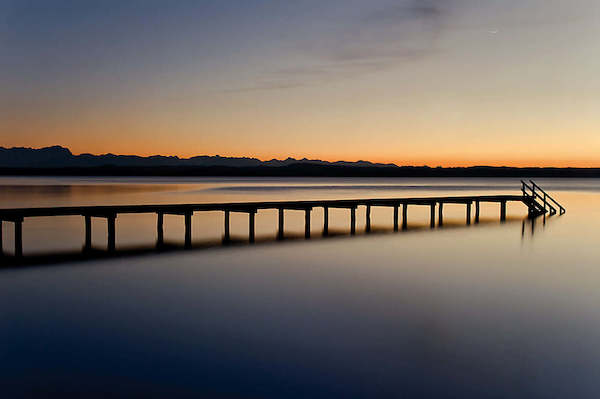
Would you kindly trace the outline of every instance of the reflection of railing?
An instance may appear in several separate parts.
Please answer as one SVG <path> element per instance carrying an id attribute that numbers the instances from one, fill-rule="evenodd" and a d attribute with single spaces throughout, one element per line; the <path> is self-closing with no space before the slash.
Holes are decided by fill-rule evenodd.
<path id="1" fill-rule="evenodd" d="M 551 216 L 557 213 L 557 208 L 560 215 L 564 214 L 567 210 L 553 198 L 548 194 L 538 185 L 533 181 L 529 180 L 530 184 L 527 184 L 525 181 L 521 180 L 522 186 L 521 190 L 522 190 L 524 196 L 530 197 L 534 199 L 540 199 L 543 203 L 544 212 L 549 208 Z"/>

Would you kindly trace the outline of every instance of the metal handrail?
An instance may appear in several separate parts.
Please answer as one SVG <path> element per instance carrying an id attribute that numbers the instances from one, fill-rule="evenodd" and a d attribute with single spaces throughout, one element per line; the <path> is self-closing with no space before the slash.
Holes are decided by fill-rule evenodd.
<path id="1" fill-rule="evenodd" d="M 557 210 L 548 200 L 550 200 L 559 207 L 560 215 L 564 214 L 567 210 L 561 205 L 553 198 L 544 191 L 541 187 L 531 180 L 530 179 L 531 186 L 522 180 L 521 179 L 522 186 L 521 190 L 523 193 L 523 195 L 530 196 L 535 199 L 538 198 L 543 201 L 544 208 L 549 207 L 552 214 L 556 214 Z M 531 191 L 530 195 L 527 190 Z M 543 195 L 539 194 L 540 191 Z"/>
<path id="2" fill-rule="evenodd" d="M 553 203 L 559 207 L 561 215 L 565 213 L 566 211 L 566 209 L 552 197 L 548 194 L 538 185 L 533 181 L 531 180 L 529 180 L 533 187 L 538 189 L 544 194 L 544 198 L 546 198 L 546 197 L 552 201 Z"/>
<path id="3" fill-rule="evenodd" d="M 538 198 L 543 201 L 544 210 L 544 214 L 546 212 L 546 208 L 549 207 L 550 209 L 551 215 L 557 214 L 557 210 L 552 205 L 547 202 L 546 198 L 542 196 L 537 192 L 535 190 L 535 186 L 529 186 L 528 184 L 521 180 L 522 185 L 522 189 L 523 195 L 532 197 L 534 200 Z M 531 191 L 531 195 L 527 192 L 526 188 Z"/>

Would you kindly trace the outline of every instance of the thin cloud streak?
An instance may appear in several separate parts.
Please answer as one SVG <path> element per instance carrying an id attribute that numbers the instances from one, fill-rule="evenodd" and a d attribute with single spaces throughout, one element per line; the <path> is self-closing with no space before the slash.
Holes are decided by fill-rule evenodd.
<path id="1" fill-rule="evenodd" d="M 319 38 L 319 43 L 304 43 L 308 60 L 305 64 L 271 70 L 267 72 L 252 86 L 227 91 L 238 91 L 277 90 L 319 85 L 342 79 L 352 79 L 367 74 L 381 71 L 396 67 L 405 62 L 412 62 L 438 53 L 437 41 L 447 26 L 447 20 L 453 9 L 456 1 L 448 0 L 405 0 L 394 2 L 365 12 L 344 24 L 341 32 Z"/>

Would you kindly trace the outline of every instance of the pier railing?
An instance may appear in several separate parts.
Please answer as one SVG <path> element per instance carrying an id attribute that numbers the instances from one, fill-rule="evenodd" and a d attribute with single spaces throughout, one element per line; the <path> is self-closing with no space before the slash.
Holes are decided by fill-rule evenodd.
<path id="1" fill-rule="evenodd" d="M 557 214 L 557 208 L 560 215 L 564 214 L 567 210 L 559 203 L 537 184 L 533 180 L 529 180 L 530 184 L 527 183 L 521 179 L 522 187 L 521 189 L 524 196 L 532 197 L 534 199 L 540 199 L 543 204 L 544 210 L 549 209 L 551 215 Z"/>

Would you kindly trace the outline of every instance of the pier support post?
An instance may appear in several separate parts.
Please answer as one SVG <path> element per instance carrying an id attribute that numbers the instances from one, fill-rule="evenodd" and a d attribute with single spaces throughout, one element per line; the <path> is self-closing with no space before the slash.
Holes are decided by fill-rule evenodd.
<path id="1" fill-rule="evenodd" d="M 477 224 L 479 223 L 480 213 L 480 203 L 479 201 L 475 201 L 475 223 Z"/>
<path id="2" fill-rule="evenodd" d="M 22 225 L 23 219 L 17 219 L 15 220 L 14 221 L 14 237 L 15 253 L 15 257 L 19 258 L 22 257 L 23 253 L 22 244 Z"/>
<path id="3" fill-rule="evenodd" d="M 501 221 L 505 221 L 506 219 L 506 201 L 501 201 L 500 206 L 500 219 Z"/>
<path id="4" fill-rule="evenodd" d="M 91 250 L 92 244 L 92 225 L 91 216 L 87 215 L 84 216 L 85 232 L 85 240 L 84 249 L 87 251 Z"/>
<path id="5" fill-rule="evenodd" d="M 187 212 L 184 214 L 185 220 L 185 243 L 184 245 L 186 249 L 187 249 L 191 248 L 192 236 L 192 212 Z"/>
<path id="6" fill-rule="evenodd" d="M 546 212 L 544 212 L 543 215 L 543 226 L 547 225 L 546 224 Z"/>
<path id="7" fill-rule="evenodd" d="M 324 208 L 324 217 L 323 232 L 323 236 L 327 236 L 328 235 L 329 219 L 329 209 L 326 205 Z"/>
<path id="8" fill-rule="evenodd" d="M 309 208 L 305 209 L 305 238 L 308 239 L 310 238 L 311 230 L 311 210 L 312 209 Z"/>
<path id="9" fill-rule="evenodd" d="M 255 215 L 256 211 L 252 210 L 253 211 L 249 211 L 249 242 L 254 244 L 255 240 Z"/>
<path id="10" fill-rule="evenodd" d="M 543 199 L 544 205 L 544 215 L 546 214 L 547 208 L 547 195 L 544 191 Z"/>
<path id="11" fill-rule="evenodd" d="M 528 205 L 528 218 L 532 219 L 536 217 L 537 216 L 537 212 L 536 209 Z"/>
<path id="12" fill-rule="evenodd" d="M 115 224 L 116 220 L 116 215 L 108 215 L 107 218 L 108 241 L 107 245 L 109 253 L 115 251 L 116 247 L 116 228 Z"/>
<path id="13" fill-rule="evenodd" d="M 284 210 L 283 208 L 279 208 L 278 213 L 278 233 L 277 238 L 280 240 L 284 239 Z"/>
<path id="14" fill-rule="evenodd" d="M 353 207 L 349 210 L 351 211 L 351 223 L 350 221 L 351 227 L 351 232 L 350 230 L 351 235 L 354 235 L 356 232 L 356 209 L 357 208 Z"/>
<path id="15" fill-rule="evenodd" d="M 434 202 L 430 206 L 430 228 L 434 228 L 435 226 L 435 210 L 436 206 Z"/>
<path id="16" fill-rule="evenodd" d="M 440 202 L 438 206 L 438 226 L 442 226 L 443 224 L 443 207 L 444 203 L 442 202 Z"/>
<path id="17" fill-rule="evenodd" d="M 224 242 L 226 243 L 230 242 L 230 211 L 225 209 L 224 214 Z"/>
<path id="18" fill-rule="evenodd" d="M 469 225 L 471 224 L 471 208 L 472 204 L 470 202 L 466 204 L 466 224 Z"/>
<path id="19" fill-rule="evenodd" d="M 158 212 L 157 215 L 157 247 L 162 247 L 164 243 L 164 215 L 162 212 Z"/>
<path id="20" fill-rule="evenodd" d="M 402 229 L 405 230 L 407 229 L 407 210 L 408 204 L 404 203 L 403 205 L 402 203 Z"/>
<path id="21" fill-rule="evenodd" d="M 393 219 L 394 227 L 394 231 L 397 232 L 398 230 L 398 207 L 399 207 L 398 205 L 394 205 L 393 212 L 394 210 Z"/>
<path id="22" fill-rule="evenodd" d="M 365 228 L 367 233 L 371 231 L 371 205 L 367 205 L 366 208 L 366 228 Z"/>

